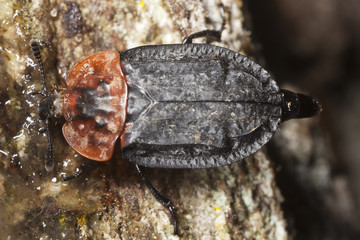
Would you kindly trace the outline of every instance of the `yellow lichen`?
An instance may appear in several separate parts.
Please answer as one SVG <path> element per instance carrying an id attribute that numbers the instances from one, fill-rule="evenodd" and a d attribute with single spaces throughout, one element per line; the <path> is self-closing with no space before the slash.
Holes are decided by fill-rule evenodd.
<path id="1" fill-rule="evenodd" d="M 65 213 L 61 213 L 63 214 L 60 214 L 59 219 L 59 223 L 62 224 L 63 224 L 66 219 L 66 217 Z"/>
<path id="2" fill-rule="evenodd" d="M 77 216 L 76 218 L 78 226 L 84 226 L 86 222 L 86 217 L 83 215 L 79 215 L 81 216 Z"/>

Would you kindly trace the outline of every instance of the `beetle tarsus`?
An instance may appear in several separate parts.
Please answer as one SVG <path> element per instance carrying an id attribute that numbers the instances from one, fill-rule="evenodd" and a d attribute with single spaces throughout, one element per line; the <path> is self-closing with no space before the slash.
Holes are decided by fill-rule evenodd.
<path id="1" fill-rule="evenodd" d="M 174 228 L 174 234 L 177 235 L 177 222 L 176 211 L 174 206 L 172 202 L 166 197 L 159 192 L 146 177 L 142 169 L 139 165 L 135 164 L 135 167 L 138 173 L 142 180 L 148 188 L 151 193 L 156 199 L 159 202 L 168 209 L 172 217 L 172 221 Z"/>
<path id="2" fill-rule="evenodd" d="M 74 175 L 68 176 L 62 176 L 62 180 L 65 181 L 66 181 L 76 178 L 80 177 L 83 173 L 89 166 L 93 161 L 91 160 L 87 160 L 86 162 L 80 165 L 80 167 L 78 167 Z"/>
<path id="3" fill-rule="evenodd" d="M 215 39 L 217 41 L 221 41 L 221 34 L 225 27 L 225 20 L 226 22 L 224 8 L 222 2 L 219 6 L 222 19 L 222 24 L 220 29 L 218 30 L 205 30 L 193 33 L 183 39 L 182 43 L 184 44 L 188 44 L 192 43 L 194 39 L 204 37 L 208 39 L 210 41 Z"/>

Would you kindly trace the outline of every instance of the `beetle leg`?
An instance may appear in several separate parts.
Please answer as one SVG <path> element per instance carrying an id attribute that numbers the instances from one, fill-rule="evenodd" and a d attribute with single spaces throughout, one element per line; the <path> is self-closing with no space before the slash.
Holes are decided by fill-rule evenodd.
<path id="1" fill-rule="evenodd" d="M 53 149 L 51 133 L 49 129 L 49 120 L 48 117 L 45 121 L 47 133 L 48 147 L 48 151 L 47 156 L 45 162 L 45 169 L 48 171 L 52 170 L 53 166 Z"/>
<path id="2" fill-rule="evenodd" d="M 62 176 L 62 180 L 65 181 L 76 178 L 81 176 L 84 171 L 89 167 L 89 165 L 93 163 L 93 161 L 91 160 L 87 160 L 86 162 L 81 164 L 80 167 L 77 168 L 75 174 L 70 176 Z"/>
<path id="3" fill-rule="evenodd" d="M 170 200 L 159 192 L 146 177 L 142 169 L 139 165 L 135 164 L 135 167 L 142 180 L 148 188 L 151 193 L 156 199 L 159 202 L 165 207 L 168 209 L 172 217 L 172 221 L 174 226 L 174 234 L 177 235 L 177 224 L 176 211 L 174 207 L 174 206 Z"/>
<path id="4" fill-rule="evenodd" d="M 220 13 L 221 11 L 222 23 L 221 28 L 218 30 L 205 30 L 197 32 L 191 34 L 185 38 L 184 38 L 182 42 L 183 44 L 187 44 L 192 43 L 192 42 L 194 39 L 204 37 L 208 39 L 215 39 L 216 41 L 220 41 L 222 32 L 224 30 L 225 24 L 225 16 L 224 7 L 222 3 L 220 5 L 219 3 Z"/>

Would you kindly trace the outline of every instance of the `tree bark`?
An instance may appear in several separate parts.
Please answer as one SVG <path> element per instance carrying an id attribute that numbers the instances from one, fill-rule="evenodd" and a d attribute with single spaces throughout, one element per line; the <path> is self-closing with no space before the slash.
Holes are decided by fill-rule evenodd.
<path id="1" fill-rule="evenodd" d="M 64 182 L 60 179 L 62 174 L 70 175 L 86 160 L 68 146 L 61 133 L 62 120 L 52 120 L 50 124 L 54 148 L 54 168 L 47 173 L 44 164 L 47 152 L 47 137 L 41 130 L 45 125 L 39 118 L 39 104 L 43 99 L 41 95 L 42 88 L 40 74 L 31 50 L 30 43 L 35 40 L 41 43 L 41 53 L 45 67 L 47 87 L 52 89 L 65 87 L 66 74 L 76 62 L 93 53 L 104 50 L 122 50 L 147 44 L 181 43 L 183 38 L 194 32 L 206 29 L 218 29 L 221 25 L 221 17 L 218 2 L 193 0 L 144 1 L 80 1 L 74 2 L 67 1 L 5 2 L 1 16 L 0 42 L 1 51 L 0 112 L 1 116 L 0 139 L 0 229 L 1 237 L 15 239 L 63 238 L 70 239 L 287 239 L 286 224 L 283 217 L 280 205 L 282 198 L 275 182 L 273 166 L 266 152 L 262 150 L 250 157 L 230 166 L 211 169 L 182 170 L 160 169 L 147 169 L 146 175 L 160 191 L 171 199 L 176 207 L 179 223 L 179 235 L 175 236 L 168 211 L 155 200 L 137 175 L 133 166 L 121 157 L 120 143 L 116 148 L 113 158 L 107 163 L 95 163 L 79 178 Z M 242 1 L 223 1 L 226 17 L 226 23 L 221 42 L 217 44 L 246 54 L 252 45 L 248 30 L 243 29 Z"/>

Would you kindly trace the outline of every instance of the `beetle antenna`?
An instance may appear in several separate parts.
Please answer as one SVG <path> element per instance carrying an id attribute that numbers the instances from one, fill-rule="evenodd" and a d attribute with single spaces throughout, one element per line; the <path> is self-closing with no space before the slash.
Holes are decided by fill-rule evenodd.
<path id="1" fill-rule="evenodd" d="M 51 102 L 48 91 L 47 90 L 45 77 L 43 63 L 41 57 L 41 55 L 38 43 L 35 41 L 31 43 L 31 45 L 32 51 L 38 62 L 42 79 L 43 90 L 42 94 L 44 97 L 44 101 L 40 103 L 40 119 L 44 120 L 45 122 L 47 134 L 48 144 L 48 150 L 45 165 L 46 170 L 48 171 L 52 170 L 53 166 L 53 149 L 51 132 L 50 131 L 49 126 L 50 110 Z"/>

